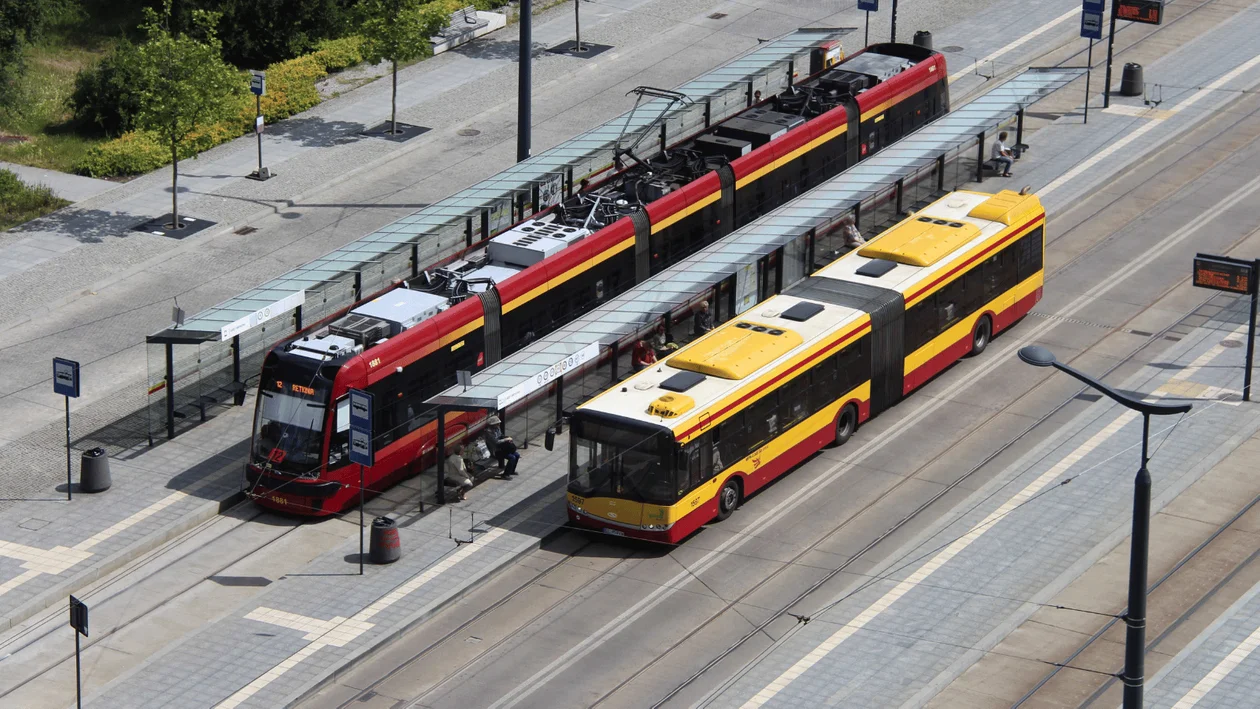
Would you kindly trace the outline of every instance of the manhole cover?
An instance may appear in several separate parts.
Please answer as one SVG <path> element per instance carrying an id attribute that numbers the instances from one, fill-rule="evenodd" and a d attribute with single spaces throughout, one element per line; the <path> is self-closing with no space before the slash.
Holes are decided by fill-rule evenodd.
<path id="1" fill-rule="evenodd" d="M 1220 343 L 1221 347 L 1232 348 L 1237 348 L 1243 346 L 1243 342 L 1236 340 L 1225 340 Z"/>
<path id="2" fill-rule="evenodd" d="M 947 52 L 959 52 L 963 50 L 963 47 L 955 45 L 950 45 L 941 48 L 940 51 Z"/>
<path id="3" fill-rule="evenodd" d="M 41 529 L 49 524 L 49 521 L 36 518 L 30 518 L 18 524 L 19 527 L 28 530 L 35 531 Z"/>
<path id="4" fill-rule="evenodd" d="M 457 130 L 458 135 L 467 137 L 476 136 L 482 132 L 480 130 L 469 128 Z"/>
<path id="5" fill-rule="evenodd" d="M 709 15 L 708 18 L 716 20 L 725 18 L 729 14 L 720 12 L 716 12 Z"/>

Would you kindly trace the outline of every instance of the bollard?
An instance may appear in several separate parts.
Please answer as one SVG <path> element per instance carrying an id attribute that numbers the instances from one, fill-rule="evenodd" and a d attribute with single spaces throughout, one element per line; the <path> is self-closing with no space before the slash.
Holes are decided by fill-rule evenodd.
<path id="1" fill-rule="evenodd" d="M 395 521 L 387 517 L 378 517 L 372 523 L 369 554 L 369 560 L 375 564 L 384 564 L 396 562 L 401 556 L 401 547 L 398 529 Z"/>
<path id="2" fill-rule="evenodd" d="M 929 50 L 933 49 L 932 38 L 930 31 L 916 31 L 913 37 L 913 44 Z"/>
<path id="3" fill-rule="evenodd" d="M 81 458 L 80 483 L 80 491 L 87 493 L 101 492 L 110 488 L 112 484 L 108 458 L 104 449 L 100 447 L 96 447 L 83 452 Z"/>
<path id="4" fill-rule="evenodd" d="M 1129 62 L 1124 65 L 1122 75 L 1119 93 L 1124 96 L 1142 96 L 1144 91 L 1143 69 L 1140 64 Z"/>
<path id="5" fill-rule="evenodd" d="M 547 429 L 545 433 L 544 446 L 547 451 L 553 451 L 556 433 L 555 426 Z"/>

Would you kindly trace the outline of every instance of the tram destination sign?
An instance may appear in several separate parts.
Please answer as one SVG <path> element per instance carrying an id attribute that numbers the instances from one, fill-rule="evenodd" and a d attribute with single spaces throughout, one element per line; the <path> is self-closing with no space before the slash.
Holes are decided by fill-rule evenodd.
<path id="1" fill-rule="evenodd" d="M 1162 23 L 1162 12 L 1164 4 L 1164 0 L 1115 0 L 1115 11 L 1117 19 L 1135 22 L 1158 25 Z"/>
<path id="2" fill-rule="evenodd" d="M 1193 286 L 1201 287 L 1240 294 L 1252 294 L 1256 292 L 1257 262 L 1221 256 L 1202 254 L 1196 254 L 1194 261 Z"/>

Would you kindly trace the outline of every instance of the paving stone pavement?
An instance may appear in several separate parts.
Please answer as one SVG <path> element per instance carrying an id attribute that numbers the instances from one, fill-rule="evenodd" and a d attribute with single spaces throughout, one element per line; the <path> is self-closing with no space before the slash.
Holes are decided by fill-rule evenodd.
<path id="1" fill-rule="evenodd" d="M 1260 645 L 1260 584 L 1252 588 L 1227 611 L 1176 656 L 1149 681 L 1145 696 L 1146 705 L 1154 709 L 1190 709 L 1196 706 L 1230 709 L 1247 709 L 1256 705 L 1256 689 L 1260 684 L 1260 653 L 1254 652 Z"/>
<path id="2" fill-rule="evenodd" d="M 567 434 L 559 435 L 552 453 L 532 445 L 523 452 L 518 478 L 486 481 L 469 493 L 469 499 L 419 517 L 411 512 L 398 516 L 403 557 L 395 564 L 367 567 L 365 576 L 357 576 L 358 537 L 353 537 L 313 562 L 301 572 L 283 577 L 257 598 L 107 685 L 88 702 L 92 707 L 139 709 L 147 707 L 283 707 L 355 659 L 433 613 L 474 584 L 531 549 L 566 521 L 563 492 L 566 480 Z"/>
<path id="3" fill-rule="evenodd" d="M 1137 468 L 1141 436 L 1141 418 L 1105 398 L 1068 423 L 958 507 L 952 518 L 901 551 L 834 599 L 823 599 L 808 624 L 798 625 L 704 707 L 873 706 L 921 705 L 1038 608 L 1127 536 L 1131 521 L 1132 478 Z M 1158 510 L 1260 428 L 1260 407 L 1240 402 L 1244 349 L 1220 343 L 1246 338 L 1235 317 L 1245 304 L 1237 300 L 1229 315 L 1199 328 L 1167 351 L 1162 362 L 1145 367 L 1120 388 L 1174 399 L 1195 398 L 1191 414 L 1152 423 L 1153 510 Z"/>
<path id="4" fill-rule="evenodd" d="M 241 490 L 241 462 L 247 443 L 230 432 L 239 425 L 236 418 L 250 415 L 243 409 L 217 419 L 177 440 L 131 457 L 115 457 L 110 460 L 112 487 L 105 492 L 90 494 L 78 491 L 79 457 L 73 457 L 73 498 L 67 502 L 64 478 L 60 486 L 26 493 L 0 511 L 0 633 L 54 603 L 63 602 L 66 595 L 112 571 L 142 553 L 213 516 Z M 64 477 L 64 448 L 61 463 Z"/>

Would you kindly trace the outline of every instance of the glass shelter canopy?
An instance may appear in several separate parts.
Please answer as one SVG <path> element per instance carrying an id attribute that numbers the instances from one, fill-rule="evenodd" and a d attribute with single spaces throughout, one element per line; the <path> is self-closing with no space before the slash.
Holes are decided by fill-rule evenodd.
<path id="1" fill-rule="evenodd" d="M 802 75 L 808 71 L 810 52 L 821 43 L 840 37 L 854 30 L 834 28 L 806 28 L 768 42 L 676 89 L 694 102 L 690 106 L 661 99 L 646 101 L 630 112 L 508 168 L 490 178 L 397 221 L 271 281 L 192 316 L 182 326 L 174 326 L 152 336 L 149 341 L 196 343 L 224 339 L 222 329 L 304 290 L 309 305 L 316 295 L 324 307 L 308 308 L 307 315 L 322 315 L 349 304 L 338 292 L 335 307 L 329 301 L 329 284 L 354 279 L 357 272 L 362 272 L 357 293 L 361 298 L 388 285 L 398 274 L 384 262 L 393 258 L 404 266 L 415 254 L 424 265 L 464 248 L 466 229 L 481 230 L 483 217 L 488 217 L 490 234 L 523 218 L 526 202 L 537 210 L 558 201 L 559 189 L 567 179 L 570 184 L 610 167 L 618 140 L 625 147 L 644 137 L 635 153 L 645 158 L 659 151 L 657 136 L 663 122 L 671 142 L 703 128 L 707 109 L 710 120 L 718 121 L 746 107 L 751 91 L 775 91 L 786 82 L 787 62 L 792 61 Z M 521 218 L 513 214 L 520 204 Z"/>
<path id="2" fill-rule="evenodd" d="M 505 396 L 535 380 L 540 389 L 548 384 L 556 365 L 594 345 L 612 347 L 661 322 L 662 317 L 706 298 L 716 285 L 745 269 L 754 268 L 761 258 L 815 230 L 823 232 L 860 205 L 870 204 L 893 188 L 898 181 L 929 171 L 944 160 L 975 149 L 976 142 L 1016 116 L 1022 109 L 1084 74 L 1084 69 L 1033 69 L 1025 72 L 911 134 L 850 169 L 677 264 L 513 354 L 473 375 L 471 387 L 456 386 L 431 399 L 430 403 L 461 408 L 504 409 Z"/>

